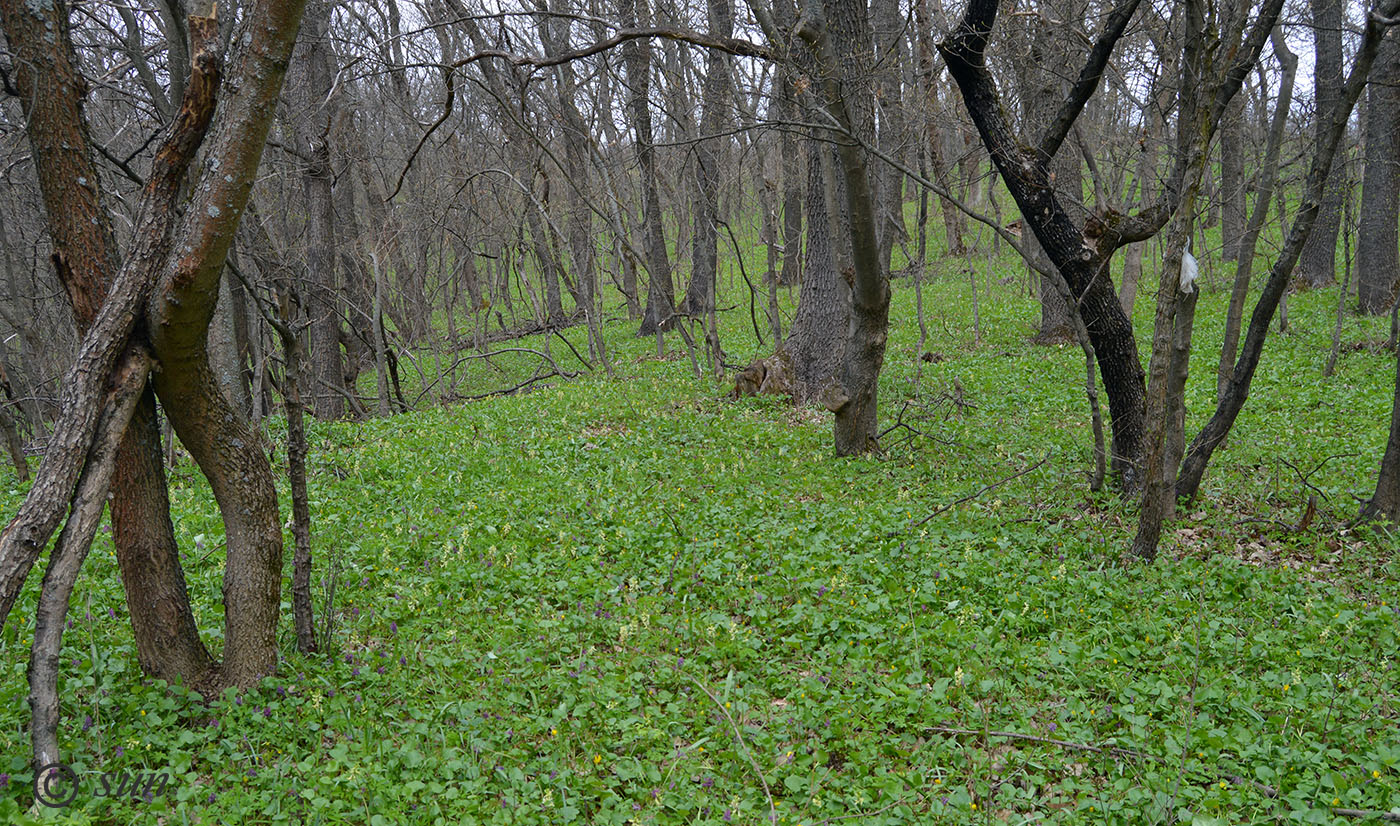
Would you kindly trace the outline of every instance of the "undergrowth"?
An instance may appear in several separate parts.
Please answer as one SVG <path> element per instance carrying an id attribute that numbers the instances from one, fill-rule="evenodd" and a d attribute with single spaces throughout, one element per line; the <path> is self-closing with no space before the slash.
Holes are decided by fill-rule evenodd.
<path id="1" fill-rule="evenodd" d="M 966 263 L 930 274 L 923 302 L 930 337 L 920 351 L 910 281 L 899 280 L 881 399 L 886 455 L 854 460 L 832 458 L 830 416 L 765 398 L 729 402 L 712 379 L 696 379 L 674 335 L 663 358 L 621 318 L 605 327 L 617 380 L 587 369 L 555 338 L 549 352 L 580 378 L 544 381 L 534 391 L 359 423 L 312 423 L 310 470 L 319 620 L 331 571 L 337 575 L 331 652 L 300 657 L 284 622 L 282 668 L 258 689 L 205 702 L 139 674 L 110 541 L 101 535 L 74 596 L 61 679 L 64 753 L 86 788 L 68 809 L 33 809 L 42 820 L 75 823 L 401 823 L 792 824 L 1354 822 L 1333 812 L 1400 808 L 1396 562 L 1389 538 L 1348 524 L 1373 485 L 1388 421 L 1394 357 L 1366 343 L 1384 339 L 1384 320 L 1347 319 L 1337 374 L 1323 381 L 1336 290 L 1291 296 L 1290 333 L 1272 336 L 1249 404 L 1194 503 L 1169 527 L 1156 565 L 1121 565 L 1135 512 L 1110 492 L 1091 494 L 1089 421 L 1079 349 L 1031 345 L 1038 310 L 1004 262 L 989 270 L 974 258 L 981 337 L 975 342 Z M 22 823 L 32 802 L 25 680 L 37 571 L 0 639 L 0 820 Z M 209 489 L 187 459 L 171 473 L 173 512 L 196 612 L 211 650 L 220 649 L 222 527 Z M 1215 290 L 1201 300 L 1187 430 L 1209 415 L 1226 292 Z M 531 376 L 537 357 L 514 352 L 459 365 L 454 384 L 463 395 L 511 385 Z M 101 772 L 168 772 L 166 794 L 133 801 L 95 794 Z M 736 364 L 760 353 L 740 280 L 740 305 L 722 314 L 723 343 Z M 3 501 L 11 513 L 24 491 L 6 470 Z M 1145 358 L 1151 294 L 1137 306 Z M 269 440 L 283 473 L 280 422 L 270 421 Z M 1318 497 L 1318 518 L 1296 531 L 1309 496 Z M 586 355 L 582 326 L 564 333 Z M 511 345 L 544 349 L 540 336 Z"/>

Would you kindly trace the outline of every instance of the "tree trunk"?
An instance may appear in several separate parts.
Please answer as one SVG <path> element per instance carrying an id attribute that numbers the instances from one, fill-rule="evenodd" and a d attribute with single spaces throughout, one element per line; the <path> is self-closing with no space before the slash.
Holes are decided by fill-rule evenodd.
<path id="1" fill-rule="evenodd" d="M 1057 113 L 1059 101 L 1063 99 L 1067 90 L 1066 79 L 1073 77 L 1076 56 L 1067 26 L 1082 17 L 1082 11 L 1073 0 L 1060 0 L 1049 8 L 1055 21 L 1045 16 L 1033 17 L 1034 27 L 1029 45 L 1029 59 L 1021 64 L 1019 71 L 1025 134 L 1037 134 L 1047 128 Z M 1082 203 L 1083 179 L 1082 164 L 1079 152 L 1063 149 L 1051 161 L 1051 177 L 1058 200 L 1076 226 L 1082 224 L 1087 214 Z M 1060 293 L 1044 276 L 1039 276 L 1038 290 L 1041 308 L 1040 330 L 1034 340 L 1039 344 L 1058 344 L 1073 340 L 1074 334 L 1070 308 Z M 1051 265 L 1047 255 L 1032 235 L 1024 238 L 1038 265 Z"/>
<path id="2" fill-rule="evenodd" d="M 1321 117 L 1329 127 L 1317 146 L 1305 185 L 1303 199 L 1251 317 L 1242 352 L 1232 372 L 1231 379 L 1211 418 L 1191 442 L 1177 480 L 1177 497 L 1191 500 L 1196 495 L 1206 467 L 1214 451 L 1225 439 L 1244 404 L 1267 337 L 1269 326 L 1283 296 L 1302 249 L 1319 214 L 1329 172 L 1352 109 L 1364 86 L 1385 30 L 1371 14 L 1367 20 L 1363 39 L 1337 105 Z M 1400 0 L 1386 0 L 1378 11 L 1381 16 L 1392 17 L 1400 10 Z"/>
<path id="3" fill-rule="evenodd" d="M 802 226 L 803 222 L 803 188 L 805 184 L 802 157 L 802 146 L 790 130 L 783 130 L 779 135 L 782 177 L 782 262 L 779 280 L 782 285 L 793 286 L 803 282 Z M 777 101 L 779 118 L 796 121 L 799 111 L 790 70 L 779 67 L 777 82 L 781 84 Z"/>
<path id="4" fill-rule="evenodd" d="M 248 34 L 241 44 L 240 77 L 229 85 L 206 149 L 207 164 L 187 209 L 173 251 L 146 306 L 154 351 L 162 366 L 154 385 L 183 444 L 189 449 L 210 483 L 225 523 L 227 543 L 224 583 L 225 621 L 223 679 L 230 684 L 249 687 L 275 669 L 282 561 L 282 533 L 272 472 L 257 437 L 236 410 L 229 406 L 213 381 L 204 346 L 213 300 L 226 256 L 251 191 L 304 5 L 296 0 L 262 0 L 247 7 Z"/>
<path id="5" fill-rule="evenodd" d="M 1256 201 L 1244 234 L 1237 248 L 1235 277 L 1228 307 L 1221 355 L 1217 371 L 1217 401 L 1224 399 L 1234 371 L 1244 306 L 1248 294 L 1257 243 L 1267 218 L 1278 176 L 1279 157 L 1291 105 L 1298 59 L 1287 47 L 1282 31 L 1278 28 L 1272 36 L 1273 47 L 1281 65 L 1281 81 L 1279 99 L 1267 140 L 1265 156 L 1257 177 Z"/>
<path id="6" fill-rule="evenodd" d="M 716 136 L 725 129 L 727 104 L 732 95 L 732 71 L 728 55 L 716 49 L 706 51 L 706 74 L 702 94 L 699 139 L 694 148 L 696 193 L 692 235 L 691 278 L 679 311 L 693 318 L 706 319 L 715 306 L 719 209 L 718 196 L 721 156 L 720 143 L 729 139 Z M 733 18 L 730 0 L 707 0 L 709 31 L 713 36 L 731 37 L 733 28 Z"/>
<path id="7" fill-rule="evenodd" d="M 648 278 L 647 306 L 637 335 L 645 337 L 656 334 L 669 324 L 674 311 L 674 290 L 663 227 L 655 161 L 654 139 L 649 99 L 651 64 L 651 49 L 649 43 L 637 38 L 622 45 L 623 61 L 631 94 L 628 101 L 628 110 L 635 137 L 643 204 L 644 248 Z M 635 27 L 649 16 L 644 0 L 619 0 L 619 11 L 622 25 Z"/>
<path id="8" fill-rule="evenodd" d="M 330 8 L 324 0 L 310 0 L 296 63 L 302 67 L 298 105 L 303 114 L 296 122 L 297 144 L 306 162 L 302 172 L 302 187 L 307 206 L 307 288 L 300 291 L 307 296 L 311 323 L 310 351 L 313 412 L 320 419 L 336 419 L 345 416 L 344 377 L 339 340 L 339 289 L 336 274 L 336 227 L 332 188 L 334 177 L 330 164 L 330 133 L 337 106 L 332 95 L 334 72 L 329 36 Z"/>
<path id="9" fill-rule="evenodd" d="M 202 641 L 194 618 L 172 525 L 154 393 L 148 387 L 139 398 L 118 454 L 112 484 L 111 512 L 114 544 L 133 629 L 139 663 L 146 674 L 172 682 L 182 681 L 188 686 L 201 687 L 208 682 L 215 664 Z"/>
<path id="10" fill-rule="evenodd" d="M 840 274 L 850 287 L 850 322 L 845 340 L 839 382 L 823 393 L 823 402 L 835 414 L 834 445 L 837 456 L 859 455 L 878 449 L 878 380 L 886 348 L 890 294 L 888 268 L 881 265 L 875 183 L 869 169 L 866 145 L 873 145 L 875 126 L 873 91 L 871 86 L 872 32 L 862 0 L 824 0 L 824 19 L 813 19 L 811 6 L 797 32 L 813 54 L 823 107 L 842 137 L 837 144 L 841 180 L 844 185 L 844 207 L 849 224 L 850 264 Z"/>
<path id="11" fill-rule="evenodd" d="M 805 401 L 814 401 L 838 377 L 850 312 L 849 287 L 839 276 L 837 269 L 837 246 L 849 243 L 840 231 L 841 212 L 832 213 L 838 206 L 830 147 L 824 142 L 810 140 L 807 149 L 808 180 L 806 202 L 806 256 L 798 305 L 786 345 L 791 357 L 798 398 Z"/>
<path id="12" fill-rule="evenodd" d="M 1342 31 L 1346 24 L 1343 0 L 1310 0 L 1315 44 L 1315 59 L 1313 68 L 1315 113 L 1314 144 L 1321 144 L 1330 125 L 1325 113 L 1334 111 L 1340 98 L 1343 81 Z M 1298 266 L 1300 278 L 1309 286 L 1315 288 L 1331 284 L 1335 281 L 1335 255 L 1340 223 L 1340 208 L 1345 186 L 1342 176 L 1328 174 L 1318 217 L 1304 248 Z"/>
<path id="13" fill-rule="evenodd" d="M 304 423 L 304 405 L 301 388 L 303 382 L 305 357 L 302 337 L 296 329 L 290 304 L 285 298 L 281 303 L 281 325 L 279 329 L 285 360 L 283 392 L 288 434 L 287 438 L 288 476 L 292 499 L 292 531 L 294 539 L 292 586 L 294 627 L 298 651 L 305 654 L 316 652 L 317 648 L 310 584 L 312 561 L 311 532 L 306 467 L 308 448 Z"/>
<path id="14" fill-rule="evenodd" d="M 1362 506 L 1360 515 L 1363 520 L 1386 520 L 1392 522 L 1400 522 L 1400 361 L 1397 361 L 1397 378 L 1392 406 L 1389 436 L 1381 464 L 1375 494 Z"/>
<path id="15" fill-rule="evenodd" d="M 1397 256 L 1397 215 L 1400 211 L 1400 37 L 1393 33 L 1383 41 L 1368 91 L 1364 166 L 1356 263 L 1359 307 L 1362 312 L 1377 315 L 1387 312 L 1395 303 L 1400 282 L 1400 260 Z"/>
<path id="16" fill-rule="evenodd" d="M 77 328 L 93 340 L 83 348 L 96 359 L 79 368 L 86 388 L 71 380 L 64 382 L 64 400 L 73 405 L 96 405 L 99 386 L 133 326 L 135 308 L 153 277 L 148 271 L 163 256 L 173 203 L 188 163 L 212 113 L 216 65 L 201 65 L 206 75 L 193 92 L 208 97 L 187 99 L 151 175 L 138 213 L 153 224 L 121 273 L 115 265 L 118 255 L 108 213 L 104 210 L 83 114 L 84 83 L 74 67 L 64 8 L 52 4 L 41 17 L 5 2 L 0 4 L 8 40 L 22 60 L 14 79 L 20 89 L 59 275 L 70 297 Z M 140 664 L 152 676 L 201 684 L 211 664 L 194 624 L 170 518 L 153 402 L 147 390 L 135 403 L 135 416 L 116 454 L 111 505 L 115 548 L 128 599 Z M 46 458 L 31 495 L 51 496 L 48 507 L 62 506 L 68 498 L 58 494 L 76 474 L 89 424 L 83 423 L 75 433 L 56 423 L 53 443 L 72 451 Z M 63 517 L 61 511 L 44 517 L 48 527 L 30 537 L 32 554 Z M 114 291 L 121 293 L 127 312 L 114 307 L 100 319 L 99 310 Z M 5 534 L 6 543 L 19 536 L 28 501 Z M 0 596 L 0 626 L 9 610 L 11 596 Z M 21 581 L 32 561 L 22 564 Z M 62 487 L 46 488 L 52 479 Z"/>
<path id="17" fill-rule="evenodd" d="M 877 144 L 881 152 L 904 161 L 908 141 L 904 112 L 906 104 L 901 91 L 901 71 L 908 61 L 905 46 L 905 20 L 899 0 L 872 0 L 868 6 L 876 57 L 874 100 L 878 113 Z M 888 277 L 894 243 L 908 241 L 904 218 L 904 173 L 891 164 L 878 164 L 875 173 L 879 262 Z"/>
<path id="18" fill-rule="evenodd" d="M 933 60 L 934 48 L 932 37 L 934 26 L 928 6 L 928 0 L 914 0 L 913 9 L 915 15 L 919 70 L 924 92 L 924 120 L 921 139 L 934 180 L 947 192 L 953 192 L 944 150 L 947 141 L 945 121 L 939 117 L 939 71 Z M 963 214 L 946 198 L 940 196 L 940 211 L 944 222 L 947 248 L 950 255 L 959 256 L 966 253 L 963 237 Z M 925 260 L 921 252 L 919 266 L 924 267 Z M 926 192 L 921 194 L 921 204 L 925 196 Z"/>
<path id="19" fill-rule="evenodd" d="M 1222 257 L 1224 261 L 1237 261 L 1246 222 L 1246 203 L 1243 142 L 1244 118 L 1244 97 L 1239 97 L 1228 107 L 1220 127 L 1220 154 L 1221 184 L 1219 193 L 1221 206 Z"/>
<path id="20" fill-rule="evenodd" d="M 1145 438 L 1145 380 L 1130 320 L 1124 312 L 1107 273 L 1113 247 L 1101 234 L 1104 226 L 1077 228 L 1057 196 L 1045 157 L 1025 145 L 1012 131 L 993 78 L 985 63 L 985 48 L 996 13 L 996 0 L 973 0 L 959 29 L 938 47 L 961 91 L 968 110 L 1003 179 L 1042 247 L 1070 285 L 1092 341 L 1109 402 L 1112 432 L 1112 469 L 1126 491 L 1136 491 L 1140 480 L 1138 470 Z"/>

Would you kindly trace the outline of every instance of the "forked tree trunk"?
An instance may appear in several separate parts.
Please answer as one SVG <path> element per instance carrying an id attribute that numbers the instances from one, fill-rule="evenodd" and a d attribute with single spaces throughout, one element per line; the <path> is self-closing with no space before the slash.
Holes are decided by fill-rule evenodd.
<path id="1" fill-rule="evenodd" d="M 91 158 L 81 96 L 64 94 L 65 83 L 75 82 L 66 26 L 58 24 L 64 34 L 56 43 L 24 29 L 38 21 L 26 15 L 14 19 L 6 14 L 6 28 L 16 49 L 25 58 L 16 75 L 26 109 L 50 234 L 62 265 L 57 268 L 71 300 L 75 324 L 81 335 L 90 329 L 116 275 L 117 256 L 109 215 L 101 206 L 101 194 L 96 186 L 73 186 L 74 181 L 99 179 Z M 115 456 L 111 505 L 114 546 L 127 599 L 140 665 L 147 674 L 171 681 L 202 684 L 212 663 L 195 627 L 171 522 L 153 394 L 148 390 L 138 394 L 133 419 Z M 167 171 L 166 176 L 183 175 L 184 169 Z"/>
<path id="2" fill-rule="evenodd" d="M 1329 171 L 1352 110 L 1364 86 L 1385 29 L 1373 16 L 1368 16 L 1362 41 L 1336 106 L 1321 116 L 1328 127 L 1317 146 L 1304 188 L 1304 197 L 1252 314 L 1241 353 L 1232 371 L 1231 379 L 1212 416 L 1190 444 L 1177 481 L 1177 497 L 1190 500 L 1195 497 L 1205 470 L 1214 451 L 1225 439 L 1244 404 L 1267 337 L 1269 326 L 1285 292 L 1304 245 L 1319 214 Z M 1400 10 L 1400 0 L 1385 0 L 1376 13 L 1383 17 L 1394 17 Z"/>
<path id="3" fill-rule="evenodd" d="M 287 427 L 288 480 L 292 499 L 292 530 L 294 541 L 292 584 L 294 627 L 298 650 L 302 653 L 315 653 L 317 648 L 310 584 L 312 560 L 311 532 L 306 467 L 308 448 L 305 430 L 302 387 L 305 374 L 304 345 L 295 325 L 290 305 L 285 293 L 280 309 L 281 318 L 278 330 L 285 359 L 283 390 Z"/>
<path id="4" fill-rule="evenodd" d="M 1109 402 L 1112 432 L 1112 469 L 1125 491 L 1137 491 L 1145 433 L 1145 381 L 1131 324 L 1115 294 L 1107 270 L 1115 244 L 1104 237 L 1110 226 L 1077 227 L 1057 197 L 1048 166 L 1049 158 L 1025 145 L 1012 131 L 994 81 L 985 63 L 985 51 L 997 10 L 997 0 L 972 0 L 960 27 L 938 47 L 962 93 L 967 108 L 1002 177 L 1043 249 L 1071 287 L 1090 335 Z M 1137 4 L 1128 3 L 1115 10 L 1119 29 L 1107 32 L 1100 42 L 1111 49 Z"/>
<path id="5" fill-rule="evenodd" d="M 100 193 L 93 173 L 80 107 L 82 84 L 74 71 L 64 9 L 54 4 L 38 16 L 7 1 L 0 3 L 0 12 L 11 47 L 26 58 L 22 64 L 42 69 L 30 78 L 22 70 L 16 80 L 33 90 L 35 82 L 55 82 L 45 94 L 22 94 L 22 100 L 40 104 L 27 113 L 31 144 L 45 186 L 46 212 L 58 238 L 68 239 L 73 246 L 57 250 L 54 261 L 74 301 L 75 316 L 90 320 L 74 364 L 61 387 L 61 412 L 33 487 L 0 538 L 0 628 L 6 618 L 33 563 L 62 519 L 83 467 L 99 419 L 106 380 L 135 327 L 147 295 L 165 262 L 174 215 L 173 208 L 186 170 L 212 116 L 218 76 L 217 59 L 210 53 L 202 54 L 195 80 L 155 160 L 138 209 L 137 235 L 121 269 L 110 268 L 115 254 L 106 212 L 100 208 Z M 158 478 L 128 467 L 131 498 L 116 507 L 119 520 L 134 514 L 140 530 L 163 534 L 169 517 L 148 512 L 165 493 L 150 490 Z M 134 589 L 151 601 L 131 606 L 149 617 L 161 615 L 150 607 L 182 582 L 163 578 L 161 594 Z M 177 569 L 173 535 L 157 537 L 149 552 L 169 557 L 163 561 Z M 197 648 L 199 638 L 178 625 L 165 629 Z M 74 265 L 83 266 L 88 278 L 74 277 Z M 139 462 L 159 461 L 159 456 L 139 458 Z"/>

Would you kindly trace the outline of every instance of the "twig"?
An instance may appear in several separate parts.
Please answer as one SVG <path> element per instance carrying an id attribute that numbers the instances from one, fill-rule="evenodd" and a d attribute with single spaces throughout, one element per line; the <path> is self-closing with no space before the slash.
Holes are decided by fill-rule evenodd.
<path id="1" fill-rule="evenodd" d="M 1400 822 L 1400 813 L 1344 808 L 1333 808 L 1332 813 L 1339 816 L 1356 818 L 1377 819 L 1386 822 Z"/>
<path id="2" fill-rule="evenodd" d="M 479 394 L 457 397 L 460 401 L 475 401 L 502 395 L 511 395 L 540 381 L 561 375 L 557 373 L 545 373 L 547 374 L 538 375 L 512 387 L 494 391 Z"/>
<path id="3" fill-rule="evenodd" d="M 753 756 L 737 724 L 727 709 L 709 689 L 688 673 L 683 675 L 702 690 L 716 705 L 729 722 L 735 733 L 736 738 L 739 742 L 754 771 L 761 783 L 770 808 L 770 823 L 776 824 L 777 820 L 776 806 L 769 786 L 761 770 Z"/>
<path id="4" fill-rule="evenodd" d="M 904 530 L 912 529 L 923 525 L 942 513 L 1018 478 L 1028 474 L 1046 463 L 1051 456 L 1047 451 L 1046 456 L 1036 463 L 1016 473 L 989 484 L 972 493 L 959 498 L 939 508 L 919 521 L 910 523 Z M 903 531 L 892 531 L 886 538 L 892 538 Z"/>
<path id="5" fill-rule="evenodd" d="M 573 344 L 555 328 L 551 326 L 549 331 L 566 344 L 576 357 L 590 372 L 594 369 L 592 364 L 580 354 Z M 559 369 L 556 364 L 555 370 Z"/>
<path id="6" fill-rule="evenodd" d="M 925 730 L 956 735 L 972 735 L 998 737 L 1048 744 L 1079 751 L 1085 751 L 1102 754 L 1111 754 L 1148 759 L 1160 762 L 1165 759 L 1154 755 L 1129 748 L 1111 745 L 1099 746 L 1055 739 L 1015 732 L 987 730 L 973 730 L 939 726 L 927 726 Z"/>

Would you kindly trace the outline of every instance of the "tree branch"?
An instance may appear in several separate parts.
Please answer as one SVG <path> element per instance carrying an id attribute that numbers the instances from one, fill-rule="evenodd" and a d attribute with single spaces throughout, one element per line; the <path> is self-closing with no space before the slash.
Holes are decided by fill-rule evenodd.
<path id="1" fill-rule="evenodd" d="M 1124 0 L 1110 15 L 1103 30 L 1095 42 L 1074 86 L 1054 119 L 1041 138 L 1037 150 L 1043 162 L 1049 163 L 1061 146 L 1088 101 L 1096 91 L 1107 63 L 1141 0 Z"/>

